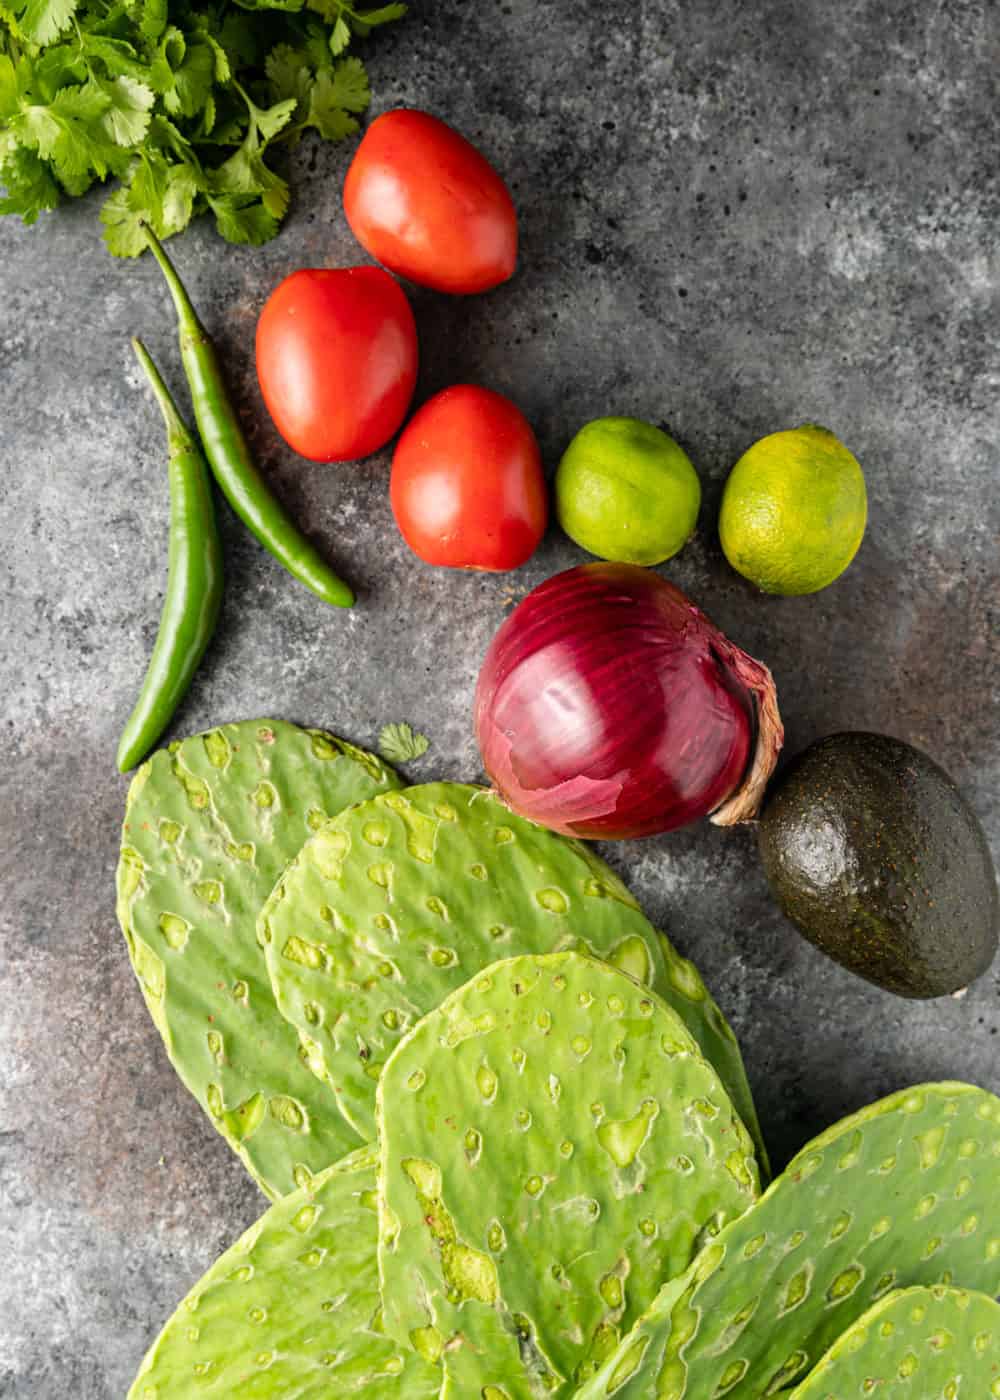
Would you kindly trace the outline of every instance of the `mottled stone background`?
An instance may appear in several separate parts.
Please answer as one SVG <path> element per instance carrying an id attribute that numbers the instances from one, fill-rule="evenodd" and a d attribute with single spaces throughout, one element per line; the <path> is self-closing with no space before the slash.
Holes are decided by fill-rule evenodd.
<path id="1" fill-rule="evenodd" d="M 427 4 L 370 50 L 375 109 L 413 103 L 448 117 L 492 155 L 514 189 L 524 232 L 521 271 L 506 288 L 469 302 L 414 292 L 424 355 L 419 397 L 457 380 L 477 380 L 512 395 L 536 426 L 549 467 L 581 422 L 607 412 L 637 414 L 668 427 L 693 455 L 706 489 L 698 536 L 665 571 L 777 676 L 791 751 L 839 727 L 879 728 L 927 748 L 964 786 L 997 846 L 1000 836 L 998 697 L 1000 350 L 998 15 L 989 0 L 782 0 L 604 4 L 550 0 Z M 100 242 L 95 195 L 25 228 L 0 221 L 0 515 L 3 525 L 0 655 L 5 745 L 0 806 L 0 1396 L 52 1400 L 117 1400 L 173 1303 L 264 1204 L 172 1073 L 136 988 L 113 916 L 113 875 L 125 787 L 112 760 L 155 633 L 165 572 L 167 507 L 160 421 L 132 363 L 127 338 L 140 331 L 176 386 L 181 380 L 169 309 L 155 264 L 112 261 Z M 532 563 L 512 578 L 431 572 L 398 539 L 387 502 L 388 453 L 356 466 L 322 467 L 295 460 L 266 421 L 251 366 L 254 320 L 270 287 L 294 267 L 358 261 L 339 203 L 349 144 L 296 153 L 293 209 L 283 234 L 262 251 L 225 246 L 204 223 L 173 244 L 177 262 L 223 351 L 261 460 L 288 504 L 363 593 L 350 616 L 322 609 L 225 516 L 228 586 L 221 628 L 175 726 L 178 734 L 236 718 L 275 713 L 371 743 L 383 721 L 407 718 L 434 738 L 415 775 L 478 776 L 468 713 L 478 660 L 513 596 L 582 556 L 555 528 Z M 609 851 L 650 911 L 699 964 L 737 1028 L 777 1162 L 835 1117 L 912 1080 L 958 1076 L 1000 1089 L 996 971 L 959 1000 L 908 1004 L 864 985 L 813 953 L 770 904 L 750 833 L 706 828 Z M 759 598 L 724 564 L 714 526 L 726 470 L 756 436 L 810 418 L 835 428 L 864 464 L 872 503 L 869 531 L 855 565 L 832 589 L 801 601 Z"/>

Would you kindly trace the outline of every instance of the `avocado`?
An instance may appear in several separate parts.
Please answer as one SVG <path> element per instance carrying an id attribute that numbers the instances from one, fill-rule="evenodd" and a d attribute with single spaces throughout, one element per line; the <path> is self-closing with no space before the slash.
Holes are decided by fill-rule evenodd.
<path id="1" fill-rule="evenodd" d="M 759 849 L 771 890 L 782 910 L 808 940 L 844 967 L 877 985 L 905 998 L 932 998 L 961 990 L 989 967 L 997 948 L 1000 913 L 996 877 L 986 839 L 977 817 L 950 777 L 924 753 L 894 738 L 867 732 L 844 732 L 814 743 L 794 760 L 774 788 L 759 824 Z"/>

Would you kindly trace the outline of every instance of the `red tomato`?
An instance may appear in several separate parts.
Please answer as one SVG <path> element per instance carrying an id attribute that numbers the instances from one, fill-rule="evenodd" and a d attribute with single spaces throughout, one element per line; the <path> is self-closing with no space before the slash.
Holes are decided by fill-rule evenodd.
<path id="1" fill-rule="evenodd" d="M 472 385 L 457 385 L 435 395 L 413 416 L 396 445 L 391 472 L 391 505 L 401 533 L 413 552 L 430 564 L 499 572 L 519 566 L 534 552 L 546 529 L 548 506 L 538 445 L 530 425 L 516 406 L 500 394 Z"/>
<path id="2" fill-rule="evenodd" d="M 506 282 L 515 269 L 518 238 L 517 217 L 508 189 L 496 171 L 471 143 L 439 119 L 421 111 L 401 109 L 379 116 L 368 129 L 349 167 L 344 188 L 344 208 L 349 223 L 361 246 L 390 270 L 416 283 L 450 293 L 476 293 Z"/>
<path id="3" fill-rule="evenodd" d="M 418 354 L 416 328 L 410 304 L 397 282 L 381 268 L 361 267 L 336 270 L 302 269 L 285 278 L 272 293 L 261 312 L 256 333 L 256 368 L 263 398 L 279 432 L 294 450 L 309 459 L 327 462 L 361 458 L 383 446 L 399 429 L 411 400 L 417 376 Z"/>

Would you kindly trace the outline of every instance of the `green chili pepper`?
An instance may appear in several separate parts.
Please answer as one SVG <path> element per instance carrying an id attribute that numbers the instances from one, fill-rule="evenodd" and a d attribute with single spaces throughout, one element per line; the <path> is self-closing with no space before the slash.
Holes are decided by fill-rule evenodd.
<path id="1" fill-rule="evenodd" d="M 168 390 L 144 346 L 137 338 L 132 345 L 160 406 L 167 430 L 170 495 L 170 527 L 167 585 L 158 633 L 140 695 L 125 727 L 117 752 L 117 766 L 122 773 L 132 769 L 151 749 L 170 720 L 189 685 L 214 630 L 220 609 L 223 583 L 222 552 L 216 524 L 210 474 L 195 438 L 181 417 Z"/>
<path id="2" fill-rule="evenodd" d="M 164 275 L 177 312 L 180 349 L 190 388 L 197 425 L 212 472 L 233 509 L 266 549 L 295 577 L 329 605 L 351 607 L 355 599 L 352 591 L 330 568 L 313 545 L 302 534 L 273 495 L 254 462 L 227 392 L 215 348 L 200 320 L 181 281 L 155 235 L 147 228 L 145 238 Z"/>

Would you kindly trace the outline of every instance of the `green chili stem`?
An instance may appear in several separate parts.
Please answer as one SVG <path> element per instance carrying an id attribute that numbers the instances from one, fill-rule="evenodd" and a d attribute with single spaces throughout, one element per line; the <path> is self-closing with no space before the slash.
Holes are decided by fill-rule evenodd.
<path id="1" fill-rule="evenodd" d="M 221 603 L 223 582 L 222 553 L 216 523 L 210 475 L 197 442 L 180 415 L 159 372 L 141 342 L 134 339 L 133 348 L 161 408 L 167 430 L 170 495 L 170 525 L 167 584 L 157 637 L 140 694 L 123 732 L 116 755 L 119 771 L 129 771 L 149 752 L 166 727 L 189 686 L 215 628 Z"/>
<path id="2" fill-rule="evenodd" d="M 226 390 L 223 375 L 212 341 L 199 318 L 180 279 L 155 235 L 146 227 L 148 244 L 164 275 L 177 313 L 180 348 L 199 431 L 212 472 L 234 511 L 257 538 L 289 572 L 324 601 L 334 606 L 349 607 L 354 603 L 354 592 L 334 573 L 310 541 L 299 530 L 270 489 L 253 460 L 238 417 Z"/>

